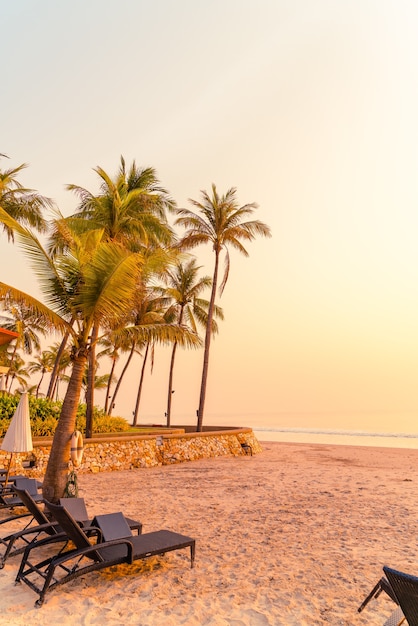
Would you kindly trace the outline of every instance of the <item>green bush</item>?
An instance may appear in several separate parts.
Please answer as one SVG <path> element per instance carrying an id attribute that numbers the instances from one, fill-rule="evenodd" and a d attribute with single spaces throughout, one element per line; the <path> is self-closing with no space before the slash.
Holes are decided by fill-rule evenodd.
<path id="1" fill-rule="evenodd" d="M 128 431 L 130 427 L 126 420 L 120 417 L 113 417 L 105 415 L 99 415 L 93 414 L 93 433 L 111 433 Z M 79 416 L 76 420 L 76 429 L 81 431 L 84 435 L 85 431 L 85 416 Z"/>
<path id="2" fill-rule="evenodd" d="M 33 437 L 48 436 L 53 436 L 58 422 L 62 406 L 62 401 L 53 401 L 43 398 L 36 398 L 29 395 L 29 401 L 31 428 Z M 110 417 L 104 414 L 103 410 L 95 406 L 93 417 L 93 433 L 108 433 L 123 432 L 129 430 L 129 424 L 122 417 Z M 19 402 L 20 396 L 0 393 L 0 438 L 4 437 L 5 434 Z M 85 434 L 85 426 L 86 404 L 80 404 L 78 408 L 76 419 L 76 429 Z"/>

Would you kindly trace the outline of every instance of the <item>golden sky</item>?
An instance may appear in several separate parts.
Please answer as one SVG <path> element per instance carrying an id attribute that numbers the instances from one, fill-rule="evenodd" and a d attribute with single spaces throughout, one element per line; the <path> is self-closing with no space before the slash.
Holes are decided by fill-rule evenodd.
<path id="1" fill-rule="evenodd" d="M 394 0 L 218 0 L 208 3 L 185 0 L 150 2 L 128 0 L 40 2 L 16 1 L 3 10 L 2 58 L 8 60 L 2 71 L 2 143 L 0 151 L 10 156 L 10 164 L 30 163 L 21 181 L 54 198 L 64 213 L 74 210 L 75 200 L 63 187 L 70 182 L 95 190 L 97 186 L 92 168 L 99 164 L 112 174 L 117 168 L 120 154 L 156 168 L 162 181 L 181 207 L 215 182 L 221 192 L 235 185 L 241 203 L 258 202 L 257 217 L 271 226 L 273 238 L 249 244 L 249 259 L 240 258 L 233 250 L 230 280 L 221 301 L 226 317 L 212 350 L 207 403 L 207 416 L 251 415 L 253 422 L 263 423 L 265 414 L 307 414 L 312 425 L 319 414 L 351 416 L 338 421 L 346 427 L 354 423 L 372 428 L 368 413 L 380 414 L 386 428 L 398 430 L 398 414 L 409 412 L 408 428 L 414 431 L 417 411 L 418 345 L 418 121 L 418 12 L 415 2 Z M 194 416 L 198 403 L 201 352 L 181 354 L 176 372 L 174 414 Z M 166 353 L 157 353 L 153 376 L 148 375 L 143 397 L 142 415 L 164 416 L 168 361 Z M 32 291 L 34 285 L 21 254 L 3 241 L 0 252 L 4 281 Z M 116 410 L 129 419 L 135 400 L 127 388 Z M 195 250 L 208 273 L 212 270 L 210 250 Z M 140 373 L 131 374 L 130 390 Z M 287 427 L 293 418 L 282 417 Z"/>

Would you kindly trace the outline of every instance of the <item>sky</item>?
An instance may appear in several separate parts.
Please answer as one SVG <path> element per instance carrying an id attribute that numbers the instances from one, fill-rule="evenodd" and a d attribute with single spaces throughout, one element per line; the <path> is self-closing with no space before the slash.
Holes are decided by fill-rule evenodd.
<path id="1" fill-rule="evenodd" d="M 417 431 L 418 329 L 418 38 L 418 7 L 410 0 L 190 0 L 37 0 L 16 0 L 2 4 L 1 152 L 11 158 L 0 160 L 0 167 L 30 164 L 20 177 L 24 184 L 53 199 L 65 215 L 74 211 L 77 199 L 64 188 L 70 182 L 98 192 L 96 165 L 114 175 L 121 155 L 141 166 L 152 166 L 179 206 L 192 208 L 188 201 L 215 183 L 220 193 L 236 186 L 239 203 L 257 202 L 255 217 L 269 225 L 273 237 L 248 244 L 248 259 L 232 251 L 230 279 L 219 303 L 226 315 L 211 350 L 206 409 L 207 422 L 376 429 Z M 173 416 L 194 421 L 198 401 L 203 351 L 180 352 L 175 373 Z M 157 349 L 153 372 L 148 371 L 141 404 L 140 420 L 164 421 L 168 372 L 168 350 Z M 4 234 L 0 242 L 1 280 L 37 295 L 34 277 L 20 250 L 7 244 Z M 129 420 L 135 403 L 135 388 L 140 366 L 138 360 L 115 410 Z M 208 248 L 194 250 L 205 274 L 211 274 L 213 258 Z"/>

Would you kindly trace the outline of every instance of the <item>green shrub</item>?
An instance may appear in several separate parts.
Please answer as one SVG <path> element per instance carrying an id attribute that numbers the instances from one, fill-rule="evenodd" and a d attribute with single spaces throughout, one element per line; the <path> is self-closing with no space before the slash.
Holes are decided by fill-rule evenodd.
<path id="1" fill-rule="evenodd" d="M 126 420 L 120 417 L 113 417 L 105 415 L 99 415 L 93 414 L 93 433 L 111 433 L 128 431 L 130 427 Z M 76 429 L 81 431 L 84 435 L 85 431 L 85 416 L 79 416 L 76 420 Z"/>
<path id="2" fill-rule="evenodd" d="M 46 436 L 51 437 L 55 432 L 62 406 L 62 401 L 53 401 L 43 398 L 37 398 L 29 396 L 30 419 L 32 435 L 36 437 Z M 129 425 L 122 417 L 112 417 L 105 415 L 102 409 L 95 407 L 93 415 L 93 433 L 108 433 L 123 432 L 129 430 Z M 20 396 L 0 393 L 0 438 L 4 437 L 5 434 L 19 402 Z M 86 404 L 80 404 L 78 408 L 76 419 L 76 429 L 85 434 L 85 424 Z"/>

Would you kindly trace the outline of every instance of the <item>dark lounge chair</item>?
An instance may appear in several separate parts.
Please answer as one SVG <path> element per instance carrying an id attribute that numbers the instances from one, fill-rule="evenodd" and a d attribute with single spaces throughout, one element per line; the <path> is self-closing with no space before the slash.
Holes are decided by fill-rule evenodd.
<path id="1" fill-rule="evenodd" d="M 418 577 L 401 572 L 385 566 L 383 569 L 386 576 L 405 617 L 409 626 L 418 626 Z"/>
<path id="2" fill-rule="evenodd" d="M 16 477 L 7 489 L 3 489 L 0 495 L 0 508 L 7 508 L 12 509 L 20 506 L 24 506 L 20 498 L 16 493 L 15 488 L 22 490 L 26 490 L 36 502 L 42 502 L 43 500 L 42 494 L 38 490 L 41 485 L 37 480 L 24 477 Z"/>
<path id="3" fill-rule="evenodd" d="M 123 563 L 130 564 L 137 560 L 179 549 L 190 548 L 191 568 L 194 564 L 195 552 L 195 540 L 191 538 L 168 530 L 164 530 L 133 536 L 122 513 L 97 516 L 93 521 L 91 526 L 84 529 L 80 527 L 68 511 L 62 505 L 55 505 L 48 502 L 47 506 L 61 528 L 75 547 L 69 549 L 67 544 L 53 556 L 35 563 L 37 550 L 56 541 L 55 537 L 49 537 L 26 547 L 15 583 L 23 581 L 39 595 L 36 605 L 41 607 L 47 593 L 59 586 L 87 573 L 99 570 Z M 97 543 L 91 543 L 90 537 L 94 537 Z"/>
<path id="4" fill-rule="evenodd" d="M 22 504 L 27 508 L 28 512 L 24 514 L 7 518 L 0 523 L 11 522 L 21 517 L 30 517 L 24 528 L 19 531 L 11 533 L 4 537 L 0 538 L 0 546 L 4 546 L 5 550 L 0 557 L 0 569 L 3 568 L 8 558 L 22 554 L 29 543 L 38 541 L 47 536 L 54 536 L 59 535 L 62 531 L 57 522 L 40 509 L 37 503 L 26 490 L 15 487 L 14 489 Z M 60 504 L 70 511 L 73 517 L 80 526 L 87 527 L 91 525 L 83 498 L 61 498 Z M 125 518 L 128 525 L 131 530 L 136 530 L 139 535 L 142 531 L 142 523 L 129 518 Z M 66 542 L 69 540 L 64 532 L 61 536 L 61 541 Z"/>

